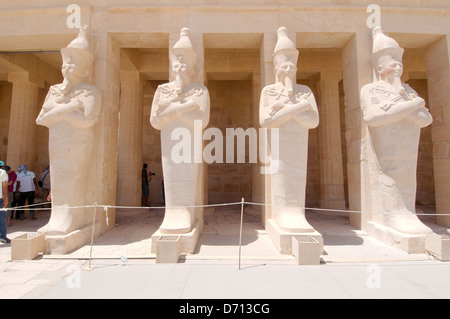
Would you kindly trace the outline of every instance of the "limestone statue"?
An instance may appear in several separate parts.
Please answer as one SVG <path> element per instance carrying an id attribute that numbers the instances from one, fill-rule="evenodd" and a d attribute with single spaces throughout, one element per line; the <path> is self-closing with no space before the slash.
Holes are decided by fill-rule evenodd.
<path id="1" fill-rule="evenodd" d="M 180 39 L 174 46 L 170 53 L 171 73 L 171 82 L 159 86 L 155 94 L 151 111 L 150 122 L 153 127 L 161 131 L 161 142 L 162 160 L 166 205 L 165 216 L 160 229 L 161 233 L 172 234 L 181 234 L 190 232 L 197 218 L 195 206 L 202 204 L 200 200 L 203 191 L 202 170 L 202 147 L 194 147 L 194 136 L 201 136 L 203 130 L 209 122 L 210 108 L 209 92 L 205 86 L 193 82 L 194 73 L 197 57 L 192 45 L 189 28 L 182 28 L 180 35 Z M 188 160 L 179 161 L 176 157 L 180 154 L 173 151 L 178 143 L 177 136 L 172 136 L 177 132 L 189 132 L 191 146 Z M 202 124 L 195 126 L 195 121 Z M 182 157 L 186 160 L 186 153 Z"/>
<path id="2" fill-rule="evenodd" d="M 270 177 L 270 185 L 272 218 L 283 231 L 294 232 L 310 232 L 314 231 L 313 227 L 307 222 L 304 209 L 307 168 L 308 146 L 308 138 L 309 130 L 318 126 L 319 120 L 318 110 L 314 96 L 309 87 L 296 84 L 297 61 L 299 53 L 292 41 L 288 37 L 286 28 L 282 27 L 277 31 L 278 39 L 273 55 L 276 77 L 276 83 L 265 87 L 262 91 L 260 103 L 260 125 L 264 128 L 279 128 L 279 158 L 271 158 L 271 165 L 275 164 L 277 168 Z"/>
<path id="3" fill-rule="evenodd" d="M 93 150 L 95 136 L 93 128 L 98 119 L 102 103 L 102 96 L 100 90 L 95 86 L 89 83 L 93 68 L 94 57 L 90 46 L 88 28 L 84 27 L 80 29 L 78 37 L 65 48 L 61 49 L 63 63 L 62 68 L 63 82 L 50 88 L 36 123 L 49 128 L 49 147 L 50 165 L 52 173 L 51 184 L 52 212 L 49 223 L 39 231 L 56 235 L 67 234 L 88 224 L 92 218 L 90 214 L 85 214 L 82 209 L 70 208 L 89 205 L 86 197 L 89 187 L 93 182 L 90 170 L 92 166 Z"/>
<path id="4" fill-rule="evenodd" d="M 395 40 L 385 35 L 380 27 L 376 27 L 372 30 L 373 38 L 373 49 L 372 62 L 380 79 L 361 88 L 361 104 L 364 120 L 367 125 L 370 149 L 374 155 L 370 163 L 373 169 L 369 176 L 374 181 L 372 194 L 374 221 L 402 233 L 415 234 L 432 232 L 418 218 L 415 212 L 416 186 L 416 172 L 420 129 L 432 124 L 432 117 L 425 106 L 425 101 L 409 86 L 400 82 L 403 71 L 402 58 L 404 51 Z"/>

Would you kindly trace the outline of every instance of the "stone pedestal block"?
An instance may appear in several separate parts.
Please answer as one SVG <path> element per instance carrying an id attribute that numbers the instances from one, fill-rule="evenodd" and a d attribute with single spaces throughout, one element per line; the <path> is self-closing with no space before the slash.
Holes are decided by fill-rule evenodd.
<path id="1" fill-rule="evenodd" d="M 282 254 L 289 255 L 293 255 L 292 238 L 294 236 L 309 236 L 315 239 L 319 244 L 319 250 L 321 254 L 323 250 L 323 238 L 321 234 L 316 231 L 305 233 L 291 233 L 283 231 L 280 228 L 273 219 L 268 219 L 266 223 L 266 229 L 270 239 L 275 246 L 278 251 Z"/>
<path id="2" fill-rule="evenodd" d="M 40 254 L 45 252 L 45 234 L 31 233 L 27 233 L 11 240 L 11 260 L 32 260 Z"/>
<path id="3" fill-rule="evenodd" d="M 407 234 L 399 232 L 393 229 L 377 223 L 373 222 L 368 222 L 366 232 L 367 230 L 368 235 L 382 242 L 392 246 L 398 247 L 410 254 L 420 254 L 425 253 L 425 234 Z"/>
<path id="4" fill-rule="evenodd" d="M 166 262 L 177 263 L 178 257 L 182 254 L 188 254 L 194 252 L 203 227 L 203 217 L 197 221 L 194 227 L 191 232 L 184 234 L 176 234 L 170 235 L 164 234 L 159 230 L 152 235 L 152 245 L 151 250 L 153 254 L 156 254 L 157 258 L 157 262 Z M 179 254 L 176 260 L 172 257 L 171 261 L 165 261 L 167 256 L 174 256 L 175 253 Z M 168 240 L 168 237 L 179 237 L 177 240 L 177 244 L 175 245 L 172 240 Z"/>
<path id="5" fill-rule="evenodd" d="M 299 265 L 319 265 L 320 261 L 321 249 L 320 244 L 314 237 L 307 235 L 293 235 L 292 238 L 292 252 L 296 260 Z"/>
<path id="6" fill-rule="evenodd" d="M 74 231 L 70 233 L 62 235 L 46 235 L 46 253 L 50 253 L 53 255 L 63 255 L 67 253 L 84 245 L 90 241 L 92 234 L 92 225 L 90 225 Z M 96 223 L 96 234 L 99 229 L 100 224 Z"/>
<path id="7" fill-rule="evenodd" d="M 450 236 L 446 236 L 435 234 L 431 234 L 426 236 L 425 241 L 425 250 L 429 253 L 434 256 L 438 259 L 442 261 L 450 261 Z"/>
<path id="8" fill-rule="evenodd" d="M 177 263 L 181 252 L 181 243 L 179 235 L 163 235 L 158 238 L 157 242 L 157 246 L 156 263 Z"/>

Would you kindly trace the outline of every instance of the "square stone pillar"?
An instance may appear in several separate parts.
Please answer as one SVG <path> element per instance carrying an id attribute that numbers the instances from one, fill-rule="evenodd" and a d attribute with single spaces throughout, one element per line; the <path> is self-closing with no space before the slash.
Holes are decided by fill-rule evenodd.
<path id="1" fill-rule="evenodd" d="M 260 55 L 261 53 L 260 59 L 261 69 L 259 96 L 261 96 L 261 93 L 265 86 L 270 85 L 275 83 L 275 77 L 273 59 L 273 54 L 277 41 L 277 29 L 272 32 L 268 32 L 264 33 Z M 270 184 L 270 175 L 261 174 L 261 170 L 259 171 L 260 176 L 261 186 L 260 190 L 261 194 L 261 203 L 266 204 L 270 204 L 271 192 L 270 187 L 266 187 Z M 270 206 L 262 206 L 262 222 L 265 228 L 267 226 L 266 221 L 271 218 L 271 211 Z M 266 136 L 259 134 L 260 141 L 259 146 L 263 148 L 263 150 L 267 150 L 268 141 L 264 139 Z M 290 34 L 290 39 L 295 41 L 296 37 Z M 258 122 L 259 120 L 259 104 L 258 106 Z M 265 164 L 261 164 L 261 168 L 263 168 Z"/>
<path id="2" fill-rule="evenodd" d="M 33 83 L 28 80 L 28 72 L 23 72 L 19 73 L 9 73 L 8 81 L 13 83 L 10 119 L 8 137 L 7 158 L 3 159 L 15 172 L 20 164 L 26 164 L 30 170 L 36 171 L 35 165 L 36 155 L 36 134 L 37 126 L 35 122 L 40 110 L 40 104 L 39 85 Z"/>
<path id="3" fill-rule="evenodd" d="M 434 166 L 436 209 L 437 213 L 446 214 L 450 214 L 450 108 L 450 35 L 447 35 L 425 49 L 425 54 L 427 71 L 430 111 L 433 116 L 432 131 Z M 437 221 L 438 224 L 446 227 L 450 227 L 450 216 L 438 216 Z"/>
<path id="4" fill-rule="evenodd" d="M 140 206 L 142 193 L 141 184 L 143 129 L 143 123 L 142 119 L 143 113 L 143 83 L 140 78 L 139 71 L 121 71 L 121 77 L 120 112 L 119 135 L 118 165 L 117 194 L 117 206 Z"/>
<path id="5" fill-rule="evenodd" d="M 321 208 L 342 209 L 346 209 L 344 186 L 344 182 L 342 158 L 340 118 L 339 89 L 340 73 L 326 72 L 321 72 L 321 79 L 317 85 L 318 93 L 318 105 L 320 122 L 319 125 L 319 150 L 320 194 L 319 203 Z"/>
<path id="6" fill-rule="evenodd" d="M 360 89 L 365 85 L 373 81 L 373 67 L 370 59 L 372 54 L 372 41 L 371 32 L 368 28 L 363 30 L 355 34 L 343 49 L 343 81 L 345 96 L 345 113 L 347 152 L 347 165 L 348 183 L 349 209 L 353 211 L 362 211 L 366 213 L 371 211 L 370 206 L 370 184 L 368 179 L 367 160 L 363 157 L 365 145 L 364 141 L 366 137 L 366 127 L 363 121 L 360 103 Z M 349 214 L 351 224 L 356 227 L 362 228 L 364 223 L 363 215 L 356 213 Z"/>
<path id="7" fill-rule="evenodd" d="M 120 49 L 113 37 L 106 33 L 97 33 L 95 36 L 95 59 L 93 84 L 97 86 L 103 93 L 103 103 L 98 123 L 96 128 L 97 132 L 98 153 L 95 159 L 95 165 L 97 182 L 96 186 L 95 199 L 100 205 L 116 205 L 116 200 L 118 139 L 118 116 L 120 101 Z M 105 213 L 101 214 L 100 220 L 101 224 L 100 233 L 105 231 L 114 227 L 115 223 L 115 209 L 109 209 L 108 224 Z"/>

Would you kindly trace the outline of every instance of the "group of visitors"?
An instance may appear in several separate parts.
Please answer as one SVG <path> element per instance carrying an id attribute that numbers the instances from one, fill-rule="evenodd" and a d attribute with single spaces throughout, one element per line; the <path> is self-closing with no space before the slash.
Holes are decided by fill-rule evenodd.
<path id="1" fill-rule="evenodd" d="M 44 202 L 49 198 L 50 186 L 50 169 L 48 165 L 40 174 L 37 180 L 34 172 L 29 170 L 26 164 L 19 165 L 17 173 L 2 161 L 0 161 L 0 180 L 1 184 L 0 191 L 0 208 L 7 209 L 18 207 L 23 207 L 26 203 L 30 206 L 29 209 L 31 221 L 36 219 L 34 208 L 35 196 L 41 195 Z M 7 236 L 7 227 L 12 226 L 12 219 L 21 220 L 25 219 L 24 210 L 0 210 L 0 242 L 5 243 L 11 243 Z"/>

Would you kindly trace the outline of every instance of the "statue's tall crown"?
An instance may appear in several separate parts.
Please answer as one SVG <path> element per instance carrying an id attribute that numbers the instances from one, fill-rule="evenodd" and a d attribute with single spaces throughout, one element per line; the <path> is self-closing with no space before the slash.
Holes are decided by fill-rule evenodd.
<path id="1" fill-rule="evenodd" d="M 66 48 L 61 49 L 62 56 L 77 56 L 84 57 L 92 62 L 94 59 L 94 57 L 90 43 L 90 32 L 88 26 L 83 26 L 80 30 L 77 38 L 72 41 Z"/>
<path id="2" fill-rule="evenodd" d="M 277 36 L 278 38 L 276 46 L 274 50 L 273 56 L 274 58 L 279 54 L 283 54 L 287 55 L 292 62 L 296 63 L 297 59 L 298 61 L 299 52 L 296 48 L 294 44 L 289 38 L 287 34 L 287 28 L 285 27 L 280 27 L 277 32 Z"/>
<path id="3" fill-rule="evenodd" d="M 373 44 L 372 53 L 372 61 L 375 67 L 379 65 L 385 60 L 391 58 L 397 61 L 401 62 L 403 57 L 404 49 L 400 47 L 398 43 L 394 39 L 389 37 L 384 34 L 380 26 L 376 26 L 372 31 Z"/>
<path id="4" fill-rule="evenodd" d="M 183 56 L 185 61 L 190 67 L 194 67 L 194 66 L 196 62 L 197 56 L 193 48 L 193 47 L 190 36 L 191 36 L 191 31 L 187 28 L 183 28 L 180 32 L 180 38 L 174 46 L 172 50 L 172 57 L 181 56 L 179 55 Z"/>

